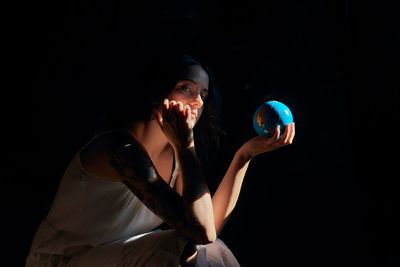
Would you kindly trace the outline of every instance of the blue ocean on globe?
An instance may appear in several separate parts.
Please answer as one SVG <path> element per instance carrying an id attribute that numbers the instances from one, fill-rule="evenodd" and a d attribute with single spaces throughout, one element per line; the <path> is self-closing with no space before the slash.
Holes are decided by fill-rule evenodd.
<path id="1" fill-rule="evenodd" d="M 292 113 L 288 107 L 284 104 L 278 101 L 271 101 L 265 102 L 261 105 L 258 108 L 255 112 L 253 118 L 253 124 L 254 128 L 258 135 L 263 136 L 267 135 L 272 136 L 275 132 L 276 127 L 280 124 L 281 133 L 280 137 L 283 133 L 286 125 L 293 122 L 293 117 Z"/>

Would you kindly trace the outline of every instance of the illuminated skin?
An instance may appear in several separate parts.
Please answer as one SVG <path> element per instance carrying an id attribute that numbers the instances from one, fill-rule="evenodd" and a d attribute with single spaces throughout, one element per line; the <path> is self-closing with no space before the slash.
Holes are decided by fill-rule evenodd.
<path id="1" fill-rule="evenodd" d="M 274 150 L 292 143 L 295 134 L 294 123 L 287 126 L 282 138 L 278 139 L 281 128 L 277 127 L 274 137 L 255 137 L 244 144 L 235 155 L 227 172 L 217 190 L 212 198 L 211 208 L 208 202 L 198 209 L 204 214 L 213 214 L 214 228 L 217 236 L 227 221 L 237 202 L 244 177 L 250 160 L 257 155 Z M 164 114 L 171 115 L 171 109 L 184 114 L 181 119 L 186 120 L 187 124 L 183 132 L 189 131 L 187 135 L 187 141 L 183 137 L 184 147 L 194 147 L 193 134 L 190 130 L 195 124 L 192 124 L 194 117 L 190 118 L 191 111 L 195 110 L 201 116 L 203 99 L 201 96 L 202 92 L 208 83 L 207 74 L 199 66 L 195 66 L 199 74 L 196 78 L 196 83 L 190 83 L 190 93 L 185 94 L 181 92 L 180 86 L 185 84 L 186 81 L 179 82 L 173 91 L 169 96 L 169 100 L 165 100 L 160 113 Z M 160 125 L 166 136 L 170 136 L 170 129 L 162 124 L 167 120 L 157 112 Z M 177 191 L 182 195 L 183 188 L 186 181 L 182 181 L 182 176 L 177 181 Z M 193 169 L 188 173 L 200 172 L 200 169 Z M 180 148 L 176 149 L 175 141 L 171 142 L 177 152 Z M 172 140 L 175 138 L 172 133 Z M 213 228 L 209 224 L 208 228 Z"/>
<path id="2" fill-rule="evenodd" d="M 251 159 L 260 154 L 274 150 L 292 143 L 295 134 L 294 123 L 287 125 L 282 138 L 278 139 L 280 131 L 278 126 L 273 137 L 265 137 L 257 136 L 244 143 L 235 154 L 226 173 L 212 198 L 201 170 L 195 149 L 195 141 L 193 137 L 193 128 L 203 112 L 204 104 L 207 100 L 209 80 L 207 73 L 198 64 L 190 67 L 185 79 L 177 83 L 155 114 L 154 119 L 146 122 L 135 123 L 134 127 L 129 129 L 122 133 L 108 135 L 98 142 L 88 146 L 82 153 L 81 158 L 84 167 L 95 174 L 114 180 L 123 181 L 145 205 L 194 244 L 206 244 L 214 241 L 227 221 L 237 202 L 244 177 Z M 171 172 L 174 152 L 179 166 L 179 171 L 174 190 L 168 185 Z M 191 250 L 183 256 L 184 260 L 193 258 L 195 254 Z"/>
<path id="3" fill-rule="evenodd" d="M 159 111 L 156 111 L 157 119 L 164 133 L 167 137 L 171 145 L 177 150 L 176 146 L 185 145 L 192 147 L 194 146 L 193 133 L 193 128 L 201 116 L 204 109 L 204 103 L 208 96 L 208 89 L 209 79 L 207 74 L 200 65 L 194 65 L 188 68 L 189 70 L 184 80 L 178 81 L 175 87 L 164 101 Z M 182 134 L 186 135 L 191 140 L 179 140 L 179 138 L 184 138 Z M 180 119 L 184 121 L 181 126 L 177 127 L 178 122 Z M 168 123 L 163 123 L 164 118 L 168 120 Z"/>

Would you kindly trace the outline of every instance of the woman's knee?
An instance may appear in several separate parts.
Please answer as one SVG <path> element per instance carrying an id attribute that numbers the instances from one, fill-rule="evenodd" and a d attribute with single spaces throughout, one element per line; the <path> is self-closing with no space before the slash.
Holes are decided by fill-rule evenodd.
<path id="1" fill-rule="evenodd" d="M 187 243 L 187 241 L 183 238 L 174 230 L 166 230 L 154 232 L 147 234 L 132 242 L 127 241 L 124 247 L 124 253 L 128 253 L 133 252 L 137 253 L 137 251 L 151 251 L 160 250 L 164 251 L 180 256 L 182 253 Z"/>

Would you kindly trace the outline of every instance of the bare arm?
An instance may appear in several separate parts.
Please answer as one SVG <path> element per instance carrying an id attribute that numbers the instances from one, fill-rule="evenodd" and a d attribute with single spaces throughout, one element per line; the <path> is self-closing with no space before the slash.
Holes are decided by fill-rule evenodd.
<path id="1" fill-rule="evenodd" d="M 209 198 L 208 188 L 196 186 L 196 192 L 189 191 L 191 187 L 187 187 L 187 192 L 182 196 L 175 192 L 160 176 L 155 169 L 151 160 L 147 153 L 141 144 L 134 139 L 129 133 L 120 133 L 110 155 L 110 163 L 118 172 L 122 181 L 146 206 L 185 237 L 197 244 L 202 244 L 212 242 L 214 237 L 208 233 L 201 216 L 196 213 L 196 208 L 200 198 Z M 194 157 L 190 158 L 190 151 L 182 151 L 181 155 L 185 157 L 186 161 L 182 164 L 187 165 L 191 168 L 190 164 L 197 164 Z M 199 176 L 198 179 L 203 179 Z"/>
<path id="2" fill-rule="evenodd" d="M 250 160 L 254 157 L 262 153 L 275 150 L 283 146 L 291 144 L 293 140 L 295 132 L 293 124 L 286 126 L 285 132 L 279 140 L 280 129 L 278 127 L 273 137 L 262 137 L 258 136 L 249 140 L 237 151 L 224 177 L 212 198 L 213 207 L 215 222 L 215 228 L 218 235 L 221 232 L 236 204 L 239 196 L 242 185 Z"/>
<path id="3" fill-rule="evenodd" d="M 186 209 L 190 210 L 190 213 L 197 222 L 204 227 L 206 237 L 208 241 L 213 242 L 216 238 L 216 234 L 211 196 L 207 184 L 200 167 L 200 163 L 195 150 L 193 136 L 193 128 L 194 124 L 190 117 L 191 111 L 189 106 L 183 107 L 182 103 L 166 99 L 161 108 L 161 112 L 156 112 L 157 116 L 157 120 L 160 126 L 176 153 L 180 168 L 180 177 L 183 185 L 182 192 L 183 201 Z"/>
<path id="4" fill-rule="evenodd" d="M 194 147 L 188 149 L 180 150 L 177 153 L 180 166 L 180 176 L 182 180 L 183 187 L 182 194 L 186 208 L 188 208 L 199 223 L 204 226 L 208 240 L 212 242 L 216 240 L 216 235 L 211 195 L 204 176 L 201 170 L 199 161 Z"/>

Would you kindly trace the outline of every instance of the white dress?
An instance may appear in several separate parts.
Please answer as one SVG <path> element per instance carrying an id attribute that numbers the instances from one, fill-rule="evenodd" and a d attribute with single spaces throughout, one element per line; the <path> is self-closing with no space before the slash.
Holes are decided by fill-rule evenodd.
<path id="1" fill-rule="evenodd" d="M 26 260 L 26 267 L 97 266 L 179 266 L 180 257 L 188 241 L 172 230 L 150 232 L 155 228 L 163 223 L 162 219 L 150 210 L 121 182 L 111 181 L 97 176 L 86 171 L 80 162 L 80 150 L 71 161 L 64 174 L 49 212 L 39 227 L 34 237 L 29 254 Z M 222 241 L 218 239 L 216 242 L 203 246 L 197 246 L 198 254 L 196 266 L 240 266 L 234 256 Z M 176 163 L 171 176 L 170 185 L 173 188 L 178 172 L 178 167 Z"/>

